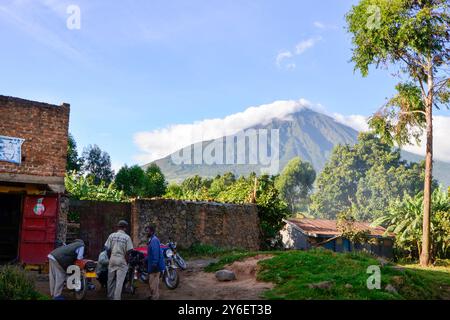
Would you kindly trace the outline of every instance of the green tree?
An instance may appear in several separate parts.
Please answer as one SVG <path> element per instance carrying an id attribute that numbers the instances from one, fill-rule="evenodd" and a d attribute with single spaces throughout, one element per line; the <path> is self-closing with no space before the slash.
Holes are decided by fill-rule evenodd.
<path id="1" fill-rule="evenodd" d="M 96 145 L 89 145 L 83 152 L 83 165 L 82 169 L 85 174 L 92 177 L 94 184 L 99 184 L 103 181 L 106 184 L 110 184 L 114 177 L 114 172 L 111 167 L 111 160 L 109 155 L 107 152 L 103 151 Z"/>
<path id="2" fill-rule="evenodd" d="M 118 172 L 115 178 L 115 184 L 119 190 L 122 190 L 126 196 L 131 197 L 145 197 L 145 190 L 146 176 L 144 170 L 140 166 L 136 165 L 129 167 L 125 164 Z"/>
<path id="3" fill-rule="evenodd" d="M 221 175 L 216 176 L 212 181 L 209 189 L 209 193 L 211 197 L 215 198 L 216 197 L 223 191 L 228 187 L 236 182 L 236 178 L 234 174 L 230 172 L 228 172 Z"/>
<path id="4" fill-rule="evenodd" d="M 399 161 L 397 164 L 386 167 L 382 164 L 378 164 L 368 169 L 364 177 L 359 180 L 357 187 L 353 209 L 355 215 L 358 220 L 369 221 L 382 215 L 391 202 L 397 199 L 402 199 L 404 195 L 413 195 L 423 188 L 423 175 L 424 171 L 422 166 L 416 163 L 408 163 Z"/>
<path id="5" fill-rule="evenodd" d="M 75 171 L 80 173 L 82 165 L 82 161 L 79 157 L 78 154 L 76 141 L 71 133 L 69 133 L 68 138 L 67 154 L 66 171 L 69 172 Z"/>
<path id="6" fill-rule="evenodd" d="M 163 196 L 166 192 L 167 184 L 165 177 L 161 170 L 156 164 L 152 163 L 151 165 L 146 168 L 145 175 L 146 179 L 145 180 L 145 196 L 150 197 L 159 197 Z"/>
<path id="7" fill-rule="evenodd" d="M 175 183 L 170 183 L 167 187 L 164 197 L 168 199 L 180 199 L 178 200 L 184 199 L 184 196 L 183 191 L 180 185 Z"/>
<path id="8" fill-rule="evenodd" d="M 316 175 L 315 171 L 310 163 L 301 161 L 300 157 L 295 157 L 287 164 L 280 175 L 276 180 L 276 185 L 281 197 L 289 206 L 290 211 L 294 213 L 300 209 L 305 209 L 308 203 L 308 198 L 309 194 L 312 190 Z"/>
<path id="9" fill-rule="evenodd" d="M 399 249 L 407 252 L 411 258 L 419 258 L 422 248 L 422 243 L 423 197 L 423 193 L 421 192 L 414 197 L 406 196 L 402 201 L 398 200 L 392 203 L 390 207 L 386 210 L 383 215 L 373 222 L 373 226 L 381 225 L 387 228 L 387 231 L 395 233 L 396 239 L 396 245 Z M 432 209 L 434 213 L 431 220 L 430 226 L 432 243 L 431 250 L 431 258 L 448 258 L 450 254 L 450 197 L 444 192 L 439 189 L 435 189 L 432 195 Z"/>
<path id="10" fill-rule="evenodd" d="M 401 160 L 399 150 L 391 147 L 372 134 L 368 133 L 361 133 L 358 138 L 358 143 L 352 146 L 346 145 L 339 145 L 334 148 L 332 153 L 322 172 L 317 179 L 315 191 L 311 198 L 312 202 L 310 208 L 311 212 L 316 216 L 325 218 L 336 219 L 339 213 L 346 212 L 351 209 L 358 220 L 371 220 L 383 212 L 390 202 L 407 194 L 414 195 L 423 188 L 419 182 L 423 171 L 418 164 L 411 164 Z"/>
<path id="11" fill-rule="evenodd" d="M 368 76 L 369 66 L 384 67 L 392 65 L 402 81 L 396 86 L 397 94 L 371 118 L 370 125 L 385 141 L 402 145 L 411 143 L 415 139 L 417 143 L 424 128 L 426 132 L 426 149 L 423 205 L 424 209 L 423 222 L 423 237 L 420 264 L 426 266 L 430 261 L 430 229 L 433 150 L 433 108 L 449 104 L 450 80 L 448 76 L 450 61 L 450 20 L 448 0 L 362 0 L 347 14 L 348 30 L 353 36 L 352 41 L 354 46 L 352 60 L 355 64 L 355 69 L 360 70 L 363 76 Z"/>

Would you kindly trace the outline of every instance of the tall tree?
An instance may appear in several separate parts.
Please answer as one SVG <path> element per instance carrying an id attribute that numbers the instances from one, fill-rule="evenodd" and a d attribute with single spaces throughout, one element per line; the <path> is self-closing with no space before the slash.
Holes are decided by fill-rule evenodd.
<path id="1" fill-rule="evenodd" d="M 352 60 L 355 64 L 355 69 L 360 70 L 363 76 L 367 76 L 371 65 L 378 67 L 393 66 L 401 81 L 397 86 L 397 94 L 370 119 L 370 126 L 386 140 L 391 143 L 396 142 L 400 145 L 409 144 L 414 140 L 418 141 L 424 128 L 426 132 L 426 148 L 423 211 L 423 238 L 420 262 L 424 267 L 430 263 L 430 225 L 433 151 L 433 108 L 449 104 L 450 86 L 449 72 L 450 54 L 450 20 L 448 0 L 363 0 L 347 14 L 348 31 L 353 35 L 352 41 L 354 46 Z"/>
<path id="2" fill-rule="evenodd" d="M 77 171 L 75 172 L 80 172 L 82 164 L 82 162 L 78 155 L 77 146 L 76 142 L 72 134 L 70 133 L 69 132 L 68 139 L 67 154 L 66 171 L 68 172 Z"/>
<path id="3" fill-rule="evenodd" d="M 167 187 L 167 183 L 165 177 L 160 168 L 155 164 L 153 163 L 149 166 L 148 166 L 145 172 L 146 178 L 145 189 L 145 193 L 147 197 L 159 197 L 163 196 L 166 192 Z"/>
<path id="4" fill-rule="evenodd" d="M 279 192 L 281 197 L 289 206 L 290 211 L 294 213 L 302 207 L 302 205 L 307 205 L 308 196 L 312 189 L 317 174 L 310 163 L 301 161 L 300 157 L 295 157 L 286 165 L 281 174 L 277 178 L 275 184 Z"/>
<path id="5" fill-rule="evenodd" d="M 315 191 L 311 198 L 312 202 L 310 208 L 313 214 L 317 216 L 334 219 L 341 213 L 351 210 L 353 215 L 359 220 L 370 221 L 382 214 L 391 201 L 402 197 L 406 194 L 413 195 L 422 190 L 423 186 L 419 182 L 423 173 L 423 168 L 415 163 L 408 163 L 400 159 L 400 153 L 398 149 L 393 149 L 371 133 L 360 133 L 357 144 L 352 146 L 346 145 L 339 145 L 335 147 L 326 165 L 316 181 Z"/>
<path id="6" fill-rule="evenodd" d="M 103 151 L 96 145 L 89 145 L 83 152 L 83 165 L 82 169 L 87 176 L 92 176 L 94 184 L 98 185 L 103 181 L 107 184 L 111 183 L 114 177 L 114 172 L 111 167 L 111 160 L 109 155 L 107 152 Z"/>
<path id="7" fill-rule="evenodd" d="M 144 189 L 146 177 L 144 170 L 140 166 L 136 165 L 129 167 L 126 165 L 121 168 L 116 175 L 115 180 L 115 184 L 118 189 L 123 191 L 126 196 L 131 197 L 136 197 L 140 196 L 140 197 L 144 196 Z"/>

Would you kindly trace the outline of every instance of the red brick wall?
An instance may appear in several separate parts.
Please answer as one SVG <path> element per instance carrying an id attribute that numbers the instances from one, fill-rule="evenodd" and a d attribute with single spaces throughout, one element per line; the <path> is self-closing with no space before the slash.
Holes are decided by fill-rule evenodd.
<path id="1" fill-rule="evenodd" d="M 45 176 L 64 177 L 66 164 L 67 145 L 70 105 L 66 104 L 58 106 L 16 98 L 0 96 L 0 135 L 22 138 L 25 140 L 22 146 L 22 161 L 21 165 L 0 161 L 0 173 L 10 173 L 32 175 Z"/>

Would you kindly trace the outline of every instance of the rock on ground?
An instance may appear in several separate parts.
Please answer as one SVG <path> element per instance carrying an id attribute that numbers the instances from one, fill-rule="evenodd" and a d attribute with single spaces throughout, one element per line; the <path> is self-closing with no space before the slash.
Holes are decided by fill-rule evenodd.
<path id="1" fill-rule="evenodd" d="M 236 276 L 234 272 L 229 270 L 225 270 L 224 268 L 224 270 L 220 270 L 215 273 L 217 280 L 222 281 L 229 281 L 236 280 Z"/>

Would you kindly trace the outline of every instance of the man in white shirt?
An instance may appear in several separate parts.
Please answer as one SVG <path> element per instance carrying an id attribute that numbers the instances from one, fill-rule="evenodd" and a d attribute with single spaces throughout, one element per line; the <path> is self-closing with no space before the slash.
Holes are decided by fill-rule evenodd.
<path id="1" fill-rule="evenodd" d="M 56 300 L 63 300 L 62 292 L 67 275 L 67 269 L 69 266 L 74 264 L 76 260 L 82 260 L 84 253 L 84 243 L 82 239 L 78 239 L 68 245 L 64 245 L 59 247 L 55 249 L 48 255 L 49 263 L 49 278 L 50 292 L 52 297 Z"/>
<path id="2" fill-rule="evenodd" d="M 126 254 L 128 251 L 133 249 L 133 244 L 131 238 L 125 232 L 128 226 L 128 222 L 121 220 L 117 225 L 117 232 L 111 234 L 106 241 L 105 246 L 111 253 L 109 260 L 108 271 L 108 298 L 112 300 L 121 300 L 122 287 L 128 270 L 128 266 L 126 260 Z"/>

